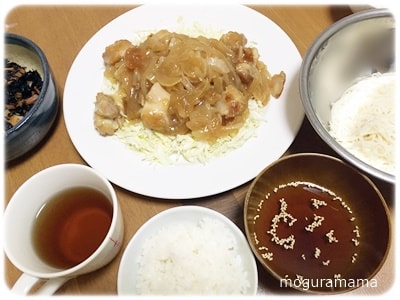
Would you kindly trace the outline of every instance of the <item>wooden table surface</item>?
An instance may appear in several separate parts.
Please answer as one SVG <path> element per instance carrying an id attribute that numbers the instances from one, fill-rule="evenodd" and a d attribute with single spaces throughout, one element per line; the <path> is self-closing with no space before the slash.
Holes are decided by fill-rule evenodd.
<path id="1" fill-rule="evenodd" d="M 84 44 L 102 27 L 121 14 L 135 7 L 133 6 L 56 6 L 17 6 L 6 15 L 6 32 L 20 34 L 33 40 L 44 50 L 52 69 L 57 85 L 59 96 L 62 103 L 66 78 L 73 61 Z M 194 204 L 214 209 L 224 214 L 232 220 L 243 230 L 243 203 L 249 182 L 234 189 L 218 195 L 191 201 L 168 201 L 161 199 L 154 199 L 127 191 L 115 186 L 124 216 L 125 233 L 123 249 L 110 264 L 99 270 L 71 280 L 58 290 L 56 294 L 63 295 L 113 295 L 117 294 L 117 274 L 123 251 L 131 238 L 142 224 L 152 216 L 168 208 L 186 204 Z M 20 185 L 34 174 L 48 167 L 63 163 L 71 163 L 86 164 L 72 144 L 66 129 L 61 108 L 59 116 L 52 130 L 44 141 L 27 156 L 5 166 L 5 206 Z M 251 6 L 278 24 L 289 35 L 302 56 L 320 32 L 343 17 L 352 13 L 348 6 L 258 6 Z M 305 117 L 305 119 L 296 138 L 285 154 L 304 152 L 319 152 L 336 156 L 316 134 Z M 377 295 L 390 290 L 394 281 L 394 247 L 392 247 L 386 262 L 376 276 L 378 287 L 362 287 L 351 292 L 355 294 L 370 294 Z M 285 294 L 297 294 L 292 290 L 279 288 L 279 283 L 259 266 L 259 285 L 258 294 L 280 293 Z M 394 187 L 387 183 L 371 178 L 382 192 L 394 217 Z M 6 258 L 5 263 L 5 283 L 8 287 L 12 286 L 21 273 Z"/>

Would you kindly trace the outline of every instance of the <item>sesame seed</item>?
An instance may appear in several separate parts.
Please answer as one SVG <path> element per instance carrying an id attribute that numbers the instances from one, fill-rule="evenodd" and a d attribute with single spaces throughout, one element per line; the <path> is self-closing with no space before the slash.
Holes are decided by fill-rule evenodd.
<path id="1" fill-rule="evenodd" d="M 271 241 L 275 242 L 278 245 L 282 246 L 286 249 L 294 249 L 295 239 L 293 234 L 286 238 L 279 238 L 276 233 L 276 228 L 278 228 L 278 223 L 282 220 L 290 226 L 291 226 L 298 220 L 295 218 L 290 214 L 286 212 L 287 206 L 287 204 L 283 198 L 279 200 L 281 205 L 280 206 L 280 212 L 277 216 L 276 214 L 272 220 L 272 222 L 270 228 L 271 229 L 266 232 L 268 233 L 272 236 Z"/>
<path id="2" fill-rule="evenodd" d="M 317 247 L 315 249 L 314 256 L 315 258 L 319 258 L 320 254 L 321 254 L 321 250 Z"/>
<path id="3" fill-rule="evenodd" d="M 261 257 L 268 260 L 271 261 L 273 260 L 273 253 L 268 250 L 270 249 L 266 248 L 268 247 L 262 246 L 257 249 L 260 251 L 265 251 L 264 253 L 260 253 Z"/>
<path id="4" fill-rule="evenodd" d="M 332 234 L 334 234 L 334 230 L 330 230 L 327 234 L 326 232 L 326 237 L 328 237 L 328 239 L 329 243 L 338 242 L 337 238 Z"/>
<path id="5" fill-rule="evenodd" d="M 257 235 L 254 231 L 253 235 L 255 243 L 257 246 L 259 243 L 259 241 L 257 237 Z"/>
<path id="6" fill-rule="evenodd" d="M 305 230 L 311 232 L 313 232 L 315 228 L 316 228 L 322 225 L 322 220 L 323 222 L 324 218 L 323 216 L 319 216 L 315 214 L 314 215 L 314 219 L 312 223 L 305 227 Z"/>
<path id="7" fill-rule="evenodd" d="M 358 239 L 353 238 L 352 241 L 356 247 L 357 246 L 360 244 Z"/>
<path id="8" fill-rule="evenodd" d="M 325 201 L 314 198 L 311 198 L 310 200 L 312 205 L 315 209 L 319 209 L 322 206 L 327 206 L 327 203 Z"/>
<path id="9" fill-rule="evenodd" d="M 356 234 L 354 235 L 359 238 L 360 236 L 359 229 L 360 228 L 356 225 L 354 230 L 352 231 Z"/>
<path id="10" fill-rule="evenodd" d="M 324 266 L 328 266 L 330 262 L 330 260 L 325 260 L 327 261 L 323 261 L 322 263 Z"/>
<path id="11" fill-rule="evenodd" d="M 296 279 L 301 280 L 299 281 L 303 281 L 304 276 L 300 274 L 296 274 Z"/>

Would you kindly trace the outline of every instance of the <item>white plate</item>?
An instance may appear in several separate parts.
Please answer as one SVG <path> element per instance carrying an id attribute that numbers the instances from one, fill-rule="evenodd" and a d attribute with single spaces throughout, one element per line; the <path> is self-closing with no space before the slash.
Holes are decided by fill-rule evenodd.
<path id="1" fill-rule="evenodd" d="M 192 222 L 195 224 L 205 217 L 221 221 L 233 233 L 237 240 L 237 248 L 248 275 L 248 279 L 250 284 L 247 295 L 255 295 L 258 287 L 258 277 L 256 261 L 245 236 L 239 228 L 229 219 L 220 213 L 204 207 L 196 206 L 181 206 L 166 210 L 152 217 L 143 225 L 139 229 L 129 242 L 122 256 L 118 272 L 117 287 L 119 295 L 137 294 L 136 285 L 138 266 L 137 260 L 141 253 L 143 245 L 147 238 L 154 234 L 160 229 L 171 224 L 179 222 Z"/>
<path id="2" fill-rule="evenodd" d="M 89 165 L 102 173 L 113 183 L 127 190 L 152 197 L 171 199 L 197 198 L 224 192 L 252 180 L 263 168 L 281 156 L 287 149 L 295 138 L 303 120 L 304 114 L 298 91 L 298 74 L 302 60 L 298 50 L 282 29 L 263 15 L 245 6 L 239 5 L 221 5 L 207 6 L 183 5 L 179 6 L 158 4 L 141 6 L 125 13 L 112 21 L 96 33 L 81 50 L 72 65 L 65 86 L 63 102 L 64 114 L 67 130 L 74 145 L 82 157 Z M 140 155 L 129 150 L 119 141 L 112 138 L 99 136 L 93 125 L 94 100 L 103 83 L 103 62 L 102 57 L 105 47 L 120 39 L 132 39 L 137 32 L 152 31 L 164 28 L 172 31 L 184 25 L 218 29 L 222 31 L 236 31 L 245 34 L 249 42 L 254 43 L 260 53 L 260 58 L 268 67 L 270 73 L 278 73 L 282 70 L 286 73 L 287 79 L 283 93 L 279 99 L 272 98 L 264 111 L 266 121 L 258 128 L 257 137 L 247 141 L 243 146 L 206 164 L 154 165 L 142 160 Z"/>

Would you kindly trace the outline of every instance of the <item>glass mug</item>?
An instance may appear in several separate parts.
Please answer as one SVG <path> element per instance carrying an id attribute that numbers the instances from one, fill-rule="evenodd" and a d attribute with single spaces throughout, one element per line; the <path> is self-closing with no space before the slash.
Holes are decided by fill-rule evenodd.
<path id="1" fill-rule="evenodd" d="M 51 295 L 68 280 L 77 276 L 97 270 L 112 261 L 121 249 L 124 229 L 122 215 L 115 192 L 109 181 L 92 168 L 78 164 L 61 164 L 43 170 L 33 176 L 20 186 L 10 200 L 6 208 L 3 221 L 4 243 L 4 249 L 7 256 L 14 265 L 23 272 L 11 289 L 14 293 L 27 295 L 36 285 L 43 284 L 33 292 L 36 294 Z M 34 245 L 37 238 L 34 234 L 36 224 L 45 207 L 59 195 L 78 188 L 95 190 L 101 194 L 110 207 L 107 228 L 103 223 L 104 233 L 94 248 L 83 261 L 67 267 L 61 267 L 45 262 Z M 73 225 L 75 229 L 64 231 L 63 236 L 74 235 L 70 231 L 88 230 L 87 218 L 88 213 L 83 212 L 80 217 L 82 222 L 86 222 L 86 225 Z M 47 209 L 49 216 L 56 212 L 53 209 Z M 105 218 L 100 216 L 92 213 L 91 218 Z M 75 245 L 70 246 L 75 248 L 75 252 L 82 251 Z M 71 221 L 77 223 L 77 217 Z M 93 196 L 94 201 L 100 201 Z M 96 222 L 90 221 L 89 223 L 97 224 Z M 50 244 L 44 248 L 54 246 Z M 75 242 L 71 237 L 72 244 Z M 44 227 L 49 226 L 45 223 Z"/>

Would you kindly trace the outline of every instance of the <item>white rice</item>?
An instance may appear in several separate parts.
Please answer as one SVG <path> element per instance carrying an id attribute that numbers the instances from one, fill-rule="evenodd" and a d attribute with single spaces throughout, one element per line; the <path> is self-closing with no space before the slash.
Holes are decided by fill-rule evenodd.
<path id="1" fill-rule="evenodd" d="M 168 225 L 162 228 L 146 240 L 142 249 L 142 253 L 137 262 L 139 266 L 136 284 L 137 294 L 148 295 L 235 295 L 246 294 L 250 286 L 247 272 L 244 268 L 242 260 L 239 253 L 236 239 L 231 231 L 221 221 L 205 217 L 196 223 L 187 221 Z"/>
<path id="2" fill-rule="evenodd" d="M 331 113 L 330 130 L 330 134 L 345 148 L 355 156 L 378 169 L 391 174 L 395 174 L 395 80 L 396 76 L 395 73 L 388 73 L 384 74 L 376 73 L 371 76 L 361 79 L 348 89 L 338 101 L 333 104 Z"/>

